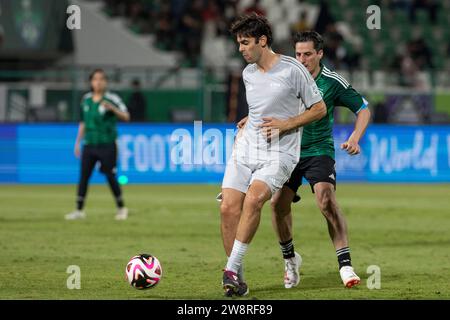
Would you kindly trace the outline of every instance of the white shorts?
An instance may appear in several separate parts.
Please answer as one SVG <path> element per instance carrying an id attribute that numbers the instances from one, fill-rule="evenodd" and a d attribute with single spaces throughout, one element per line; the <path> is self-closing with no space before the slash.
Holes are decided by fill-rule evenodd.
<path id="1" fill-rule="evenodd" d="M 300 158 L 285 154 L 280 154 L 276 157 L 268 157 L 264 160 L 250 159 L 247 157 L 237 156 L 234 150 L 227 164 L 224 175 L 222 186 L 222 188 L 231 188 L 246 193 L 249 187 L 255 179 L 265 182 L 268 186 L 273 194 L 277 191 L 282 188 L 283 185 L 290 177 Z"/>

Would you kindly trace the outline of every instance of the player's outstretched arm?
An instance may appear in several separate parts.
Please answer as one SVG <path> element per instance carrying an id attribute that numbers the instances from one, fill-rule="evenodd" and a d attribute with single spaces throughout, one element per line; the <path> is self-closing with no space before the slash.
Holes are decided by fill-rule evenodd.
<path id="1" fill-rule="evenodd" d="M 348 140 L 341 144 L 341 149 L 346 150 L 348 154 L 352 155 L 356 155 L 360 153 L 361 149 L 360 148 L 359 142 L 366 130 L 371 118 L 371 114 L 368 108 L 365 108 L 358 112 L 355 124 L 354 130 L 348 139 Z"/>
<path id="2" fill-rule="evenodd" d="M 272 137 L 277 134 L 281 135 L 286 132 L 306 125 L 314 121 L 319 120 L 324 117 L 327 113 L 327 109 L 323 99 L 313 105 L 303 113 L 294 117 L 284 120 L 277 119 L 271 117 L 263 118 L 264 123 L 260 125 L 262 127 L 262 131 L 268 138 Z"/>

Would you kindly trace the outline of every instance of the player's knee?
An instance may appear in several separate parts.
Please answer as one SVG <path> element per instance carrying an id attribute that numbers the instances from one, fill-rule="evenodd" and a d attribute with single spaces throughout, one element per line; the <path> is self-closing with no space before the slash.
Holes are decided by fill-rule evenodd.
<path id="1" fill-rule="evenodd" d="M 224 217 L 228 217 L 239 216 L 240 214 L 240 208 L 235 205 L 228 202 L 222 201 L 221 205 L 220 206 L 221 215 Z"/>
<path id="2" fill-rule="evenodd" d="M 278 200 L 273 198 L 272 198 L 270 202 L 272 212 L 275 213 L 276 213 L 278 204 Z"/>
<path id="3" fill-rule="evenodd" d="M 265 201 L 264 201 L 263 197 L 257 195 L 247 194 L 246 196 L 244 205 L 249 208 L 253 211 L 257 210 L 261 210 L 263 206 Z"/>

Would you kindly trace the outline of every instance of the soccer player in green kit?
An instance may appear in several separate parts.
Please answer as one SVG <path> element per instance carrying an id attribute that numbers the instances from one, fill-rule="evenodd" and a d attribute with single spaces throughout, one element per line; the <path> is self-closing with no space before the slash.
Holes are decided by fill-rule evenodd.
<path id="1" fill-rule="evenodd" d="M 122 192 L 116 178 L 117 147 L 116 144 L 117 133 L 116 126 L 117 119 L 124 121 L 129 121 L 130 116 L 125 105 L 118 95 L 107 91 L 107 78 L 105 72 L 101 69 L 96 69 L 91 74 L 89 78 L 92 91 L 84 95 L 81 104 L 81 121 L 79 125 L 74 152 L 77 158 L 81 156 L 81 170 L 77 193 L 77 209 L 64 217 L 68 220 L 85 219 L 85 213 L 83 209 L 88 186 L 89 179 L 97 162 L 101 164 L 100 170 L 106 177 L 115 199 L 118 210 L 116 216 L 116 220 L 125 220 L 128 215 L 128 209 L 124 206 L 124 202 L 122 198 Z M 84 145 L 80 153 L 80 144 L 84 138 Z"/>
<path id="2" fill-rule="evenodd" d="M 357 115 L 354 130 L 346 142 L 342 143 L 341 148 L 351 155 L 360 154 L 359 142 L 367 127 L 371 117 L 367 102 L 342 76 L 330 70 L 320 62 L 323 56 L 323 38 L 315 31 L 305 31 L 294 35 L 294 42 L 296 59 L 304 65 L 312 75 L 316 82 L 327 107 L 327 115 L 323 118 L 304 126 L 301 144 L 301 157 L 289 180 L 272 198 L 272 223 L 279 239 L 280 245 L 285 262 L 284 284 L 287 289 L 297 286 L 300 280 L 299 270 L 302 260 L 300 255 L 294 251 L 292 236 L 292 222 L 291 203 L 301 199 L 296 193 L 302 182 L 303 176 L 307 179 L 315 196 L 318 207 L 326 219 L 330 236 L 336 251 L 339 267 L 340 276 L 345 286 L 349 288 L 360 283 L 360 279 L 353 269 L 351 262 L 346 221 L 337 203 L 335 194 L 336 182 L 334 141 L 332 133 L 334 106 L 343 106 L 348 108 Z M 273 118 L 267 118 L 264 126 L 268 129 L 277 129 L 281 131 L 290 126 L 288 122 Z M 242 128 L 246 121 L 246 117 L 238 123 L 238 127 Z"/>

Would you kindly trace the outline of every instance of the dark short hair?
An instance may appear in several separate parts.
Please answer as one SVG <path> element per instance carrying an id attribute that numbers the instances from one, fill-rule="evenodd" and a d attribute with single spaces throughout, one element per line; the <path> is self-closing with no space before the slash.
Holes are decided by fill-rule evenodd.
<path id="1" fill-rule="evenodd" d="M 91 81 L 96 73 L 102 73 L 104 76 L 106 80 L 107 78 L 106 74 L 104 70 L 100 68 L 96 68 L 98 69 L 94 69 L 90 74 L 89 77 L 89 81 Z"/>
<path id="2" fill-rule="evenodd" d="M 237 36 L 239 35 L 249 37 L 253 37 L 256 39 L 256 43 L 258 43 L 260 36 L 267 36 L 267 43 L 270 48 L 273 41 L 272 32 L 270 25 L 267 19 L 263 16 L 259 15 L 255 13 L 250 14 L 241 16 L 234 21 L 231 26 L 230 31 L 233 35 Z"/>
<path id="3" fill-rule="evenodd" d="M 314 45 L 314 49 L 318 52 L 318 51 L 323 50 L 324 44 L 324 43 L 323 39 L 321 35 L 315 31 L 306 31 L 298 32 L 294 35 L 293 39 L 293 43 L 294 49 L 297 42 L 307 42 L 311 41 Z"/>

